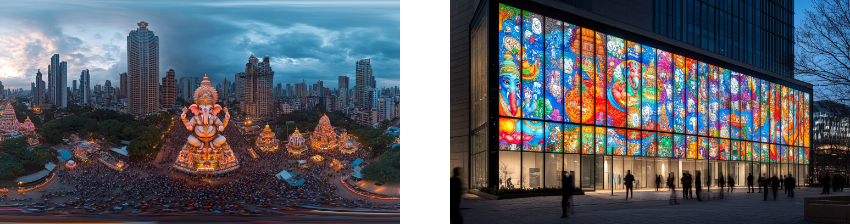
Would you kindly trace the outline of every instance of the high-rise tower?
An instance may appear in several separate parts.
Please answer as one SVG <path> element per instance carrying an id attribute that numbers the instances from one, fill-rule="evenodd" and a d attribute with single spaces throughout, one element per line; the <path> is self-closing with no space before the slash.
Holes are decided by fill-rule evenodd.
<path id="1" fill-rule="evenodd" d="M 370 59 L 363 59 L 356 62 L 356 80 L 355 103 L 363 107 L 367 108 L 371 108 L 371 105 L 364 104 L 364 93 L 368 88 L 372 87 L 371 81 L 373 80 L 372 75 L 372 71 Z"/>
<path id="2" fill-rule="evenodd" d="M 160 104 L 164 107 L 170 108 L 174 105 L 176 98 L 175 72 L 173 69 L 170 69 L 165 77 L 162 78 L 161 87 L 161 91 L 160 89 L 162 95 Z"/>
<path id="3" fill-rule="evenodd" d="M 159 82 L 159 41 L 152 31 L 148 29 L 148 23 L 142 21 L 137 23 L 138 29 L 130 31 L 127 40 L 128 84 L 127 92 L 128 96 L 127 112 L 133 114 L 139 115 L 155 113 L 159 111 L 159 94 L 158 90 Z"/>
<path id="4" fill-rule="evenodd" d="M 274 72 L 270 65 L 270 60 L 268 56 L 264 57 L 262 62 L 259 62 L 259 59 L 251 55 L 245 69 L 244 88 L 243 92 L 242 111 L 248 114 L 252 117 L 268 117 L 273 115 L 273 96 L 272 92 L 273 88 L 273 80 Z"/>

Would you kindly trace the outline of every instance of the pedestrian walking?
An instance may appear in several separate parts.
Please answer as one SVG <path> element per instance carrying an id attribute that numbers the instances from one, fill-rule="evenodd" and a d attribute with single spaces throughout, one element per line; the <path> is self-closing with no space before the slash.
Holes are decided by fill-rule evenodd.
<path id="1" fill-rule="evenodd" d="M 748 177 L 747 175 L 747 186 L 748 192 L 746 193 L 755 193 L 755 190 L 753 188 L 753 177 L 752 173 L 749 173 Z"/>
<path id="2" fill-rule="evenodd" d="M 758 179 L 757 178 L 758 184 L 758 190 L 759 192 L 757 193 L 761 193 L 763 186 L 764 176 L 763 178 L 761 173 L 760 172 Z"/>
<path id="3" fill-rule="evenodd" d="M 764 178 L 761 183 L 764 187 L 764 197 L 763 201 L 766 201 L 768 194 L 768 187 L 770 184 L 771 179 L 769 178 Z"/>
<path id="4" fill-rule="evenodd" d="M 773 190 L 774 200 L 776 200 L 778 188 L 780 184 L 780 182 L 777 176 L 775 175 L 774 175 L 771 180 L 772 190 Z"/>
<path id="5" fill-rule="evenodd" d="M 567 171 L 563 171 L 562 174 L 562 203 L 561 201 L 562 209 L 562 216 L 560 217 L 564 218 L 568 217 L 568 209 L 571 205 L 571 201 L 572 191 L 575 187 L 574 186 L 574 181 L 572 181 L 572 175 L 567 175 Z"/>
<path id="6" fill-rule="evenodd" d="M 727 180 L 729 192 L 733 192 L 735 184 L 735 180 L 731 174 L 728 177 L 728 182 Z"/>
<path id="7" fill-rule="evenodd" d="M 661 176 L 659 173 L 656 177 L 655 182 L 656 187 L 656 191 L 660 190 L 659 189 L 659 187 L 661 183 Z"/>
<path id="8" fill-rule="evenodd" d="M 631 190 L 632 197 L 633 199 L 633 182 L 635 181 L 634 177 L 630 172 L 630 170 L 627 170 L 627 174 L 624 179 L 624 184 L 626 188 L 626 200 L 630 199 L 629 198 L 629 193 Z"/>
<path id="9" fill-rule="evenodd" d="M 696 189 L 696 193 L 697 199 L 698 201 L 702 201 L 701 198 L 701 185 L 702 187 L 701 180 L 701 173 L 700 171 L 696 171 L 695 185 Z"/>
<path id="10" fill-rule="evenodd" d="M 718 176 L 718 184 L 720 188 L 719 197 L 721 199 L 723 199 L 724 189 L 726 181 L 724 176 L 721 172 Z"/>
<path id="11" fill-rule="evenodd" d="M 672 172 L 668 174 L 667 182 L 667 186 L 671 189 L 671 195 L 669 203 L 672 205 L 680 204 L 677 201 L 675 190 L 674 180 L 675 180 Z"/>
<path id="12" fill-rule="evenodd" d="M 796 181 L 792 176 L 790 173 L 786 179 L 786 188 L 788 193 L 787 196 L 790 197 L 794 197 L 794 189 L 796 185 Z"/>
<path id="13" fill-rule="evenodd" d="M 451 212 L 450 216 L 451 220 L 451 223 L 462 224 L 463 222 L 462 216 L 459 212 L 459 206 L 461 202 L 461 198 L 462 190 L 461 182 L 458 176 L 460 171 L 460 167 L 455 167 L 453 170 L 453 175 L 450 181 L 451 190 L 450 194 L 451 198 L 451 208 L 450 206 Z"/>
<path id="14" fill-rule="evenodd" d="M 821 179 L 821 183 L 823 186 L 823 190 L 821 194 L 829 194 L 830 181 L 830 177 L 828 175 L 824 175 Z"/>

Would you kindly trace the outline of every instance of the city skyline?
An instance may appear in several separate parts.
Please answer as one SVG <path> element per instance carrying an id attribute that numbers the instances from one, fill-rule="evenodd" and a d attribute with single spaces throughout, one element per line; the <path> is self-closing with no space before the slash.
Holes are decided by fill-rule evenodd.
<path id="1" fill-rule="evenodd" d="M 8 51 L 0 53 L 0 78 L 7 88 L 28 88 L 35 79 L 36 71 L 48 64 L 51 55 L 60 54 L 60 61 L 67 61 L 69 72 L 90 69 L 92 83 L 103 83 L 107 80 L 119 81 L 119 74 L 126 72 L 126 35 L 140 21 L 145 20 L 161 39 L 160 71 L 174 69 L 178 79 L 182 77 L 201 77 L 206 73 L 214 83 L 219 83 L 236 72 L 244 70 L 241 62 L 253 52 L 258 57 L 270 56 L 272 66 L 279 68 L 274 77 L 275 83 L 296 83 L 303 79 L 324 81 L 326 86 L 336 86 L 337 76 L 355 76 L 351 63 L 367 58 L 372 59 L 376 86 L 399 86 L 399 25 L 398 2 L 379 2 L 334 4 L 329 6 L 326 2 L 297 3 L 168 3 L 142 7 L 129 3 L 116 3 L 92 6 L 86 3 L 56 3 L 30 10 L 21 5 L 4 3 L 0 20 L 17 29 L 0 29 L 0 36 L 7 40 Z M 72 9 L 83 8 L 99 16 L 88 18 L 70 17 L 80 12 Z M 175 5 L 193 7 L 192 12 L 179 12 Z M 249 17 L 242 12 L 248 8 L 257 12 Z M 119 16 L 130 8 L 134 10 L 127 16 Z M 207 16 L 204 12 L 216 12 L 216 16 Z M 355 19 L 335 20 L 342 17 Z M 165 76 L 164 72 L 160 72 L 159 78 Z"/>

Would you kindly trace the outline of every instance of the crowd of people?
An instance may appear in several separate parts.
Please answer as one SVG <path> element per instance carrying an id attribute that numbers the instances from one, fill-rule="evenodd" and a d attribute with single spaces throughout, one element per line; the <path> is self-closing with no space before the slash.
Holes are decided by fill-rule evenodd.
<path id="1" fill-rule="evenodd" d="M 351 172 L 350 168 L 335 169 L 328 165 L 333 159 L 340 161 L 351 161 L 365 154 L 360 150 L 353 154 L 346 154 L 333 150 L 319 152 L 310 150 L 298 156 L 289 155 L 283 147 L 274 152 L 262 153 L 257 160 L 246 155 L 248 147 L 251 147 L 232 122 L 223 133 L 240 161 L 241 168 L 216 176 L 199 176 L 180 173 L 171 166 L 191 133 L 180 122 L 176 122 L 162 147 L 161 158 L 156 163 L 150 158 L 141 160 L 127 159 L 128 169 L 122 172 L 111 169 L 95 161 L 81 162 L 77 167 L 57 169 L 57 180 L 46 187 L 43 192 L 33 192 L 38 198 L 38 205 L 51 206 L 61 210 L 125 212 L 132 210 L 136 213 L 200 212 L 233 214 L 256 213 L 265 213 L 274 208 L 280 209 L 306 205 L 328 207 L 398 209 L 399 204 L 389 205 L 362 199 L 345 198 L 339 195 L 334 181 L 338 181 L 341 176 Z M 294 187 L 274 176 L 282 170 L 290 170 L 297 173 L 298 178 L 307 181 L 302 185 Z M 308 159 L 315 155 L 322 155 L 325 159 L 319 162 Z M 295 165 L 294 160 L 307 160 L 304 164 Z M 3 195 L 0 200 L 6 200 Z"/>

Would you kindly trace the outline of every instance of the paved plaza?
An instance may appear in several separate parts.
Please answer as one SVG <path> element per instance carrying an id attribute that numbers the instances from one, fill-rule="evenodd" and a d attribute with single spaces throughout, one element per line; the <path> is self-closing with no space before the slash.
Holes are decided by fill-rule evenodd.
<path id="1" fill-rule="evenodd" d="M 746 188 L 736 188 L 733 193 L 724 193 L 724 199 L 713 198 L 707 201 L 704 193 L 702 202 L 692 199 L 681 199 L 681 190 L 676 191 L 680 205 L 672 205 L 668 203 L 671 194 L 670 190 L 656 191 L 643 190 L 635 191 L 633 199 L 625 200 L 625 191 L 615 191 L 613 197 L 611 191 L 589 192 L 585 195 L 575 196 L 575 214 L 567 218 L 561 218 L 560 196 L 552 196 L 496 200 L 492 200 L 465 193 L 460 211 L 466 223 L 654 223 L 782 223 L 805 223 L 803 216 L 803 197 L 820 197 L 821 187 L 796 188 L 794 198 L 785 197 L 783 189 L 778 190 L 776 201 L 770 193 L 768 201 L 763 201 L 763 193 L 748 193 Z M 836 192 L 828 196 L 850 195 L 850 190 L 843 192 Z M 712 189 L 712 197 L 717 197 L 718 189 Z"/>

